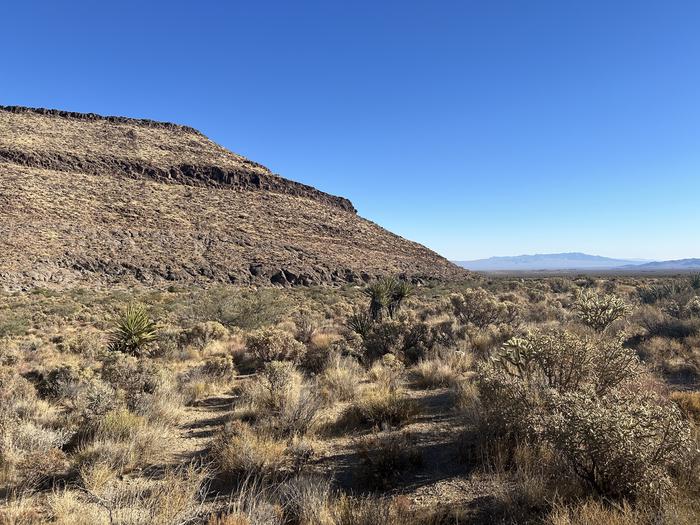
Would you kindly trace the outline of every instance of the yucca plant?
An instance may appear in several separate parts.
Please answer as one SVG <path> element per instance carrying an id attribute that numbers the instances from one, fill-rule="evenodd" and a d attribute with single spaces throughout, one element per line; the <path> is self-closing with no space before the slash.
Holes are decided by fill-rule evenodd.
<path id="1" fill-rule="evenodd" d="M 111 334 L 109 342 L 109 349 L 113 351 L 117 351 L 137 356 L 141 356 L 147 353 L 148 347 L 157 338 L 158 330 L 158 326 L 150 317 L 144 306 L 138 305 L 130 304 L 120 315 L 115 321 L 115 326 Z"/>
<path id="2" fill-rule="evenodd" d="M 693 274 L 690 278 L 690 286 L 695 290 L 700 290 L 700 273 L 695 273 L 697 274 Z"/>
<path id="3" fill-rule="evenodd" d="M 346 320 L 346 326 L 359 335 L 363 341 L 366 340 L 372 328 L 374 322 L 371 316 L 368 312 L 361 310 L 357 310 Z"/>
<path id="4" fill-rule="evenodd" d="M 413 286 L 406 281 L 400 280 L 392 280 L 389 292 L 390 298 L 389 297 L 388 312 L 390 317 L 393 318 L 395 314 L 399 311 L 405 299 L 410 296 L 413 291 Z"/>
<path id="5" fill-rule="evenodd" d="M 391 281 L 388 279 L 382 279 L 368 285 L 364 292 L 369 298 L 370 302 L 368 311 L 372 319 L 376 321 L 381 321 L 385 310 L 388 306 L 390 301 L 390 293 Z"/>
<path id="6" fill-rule="evenodd" d="M 370 298 L 369 313 L 372 319 L 376 321 L 381 321 L 386 312 L 392 319 L 400 309 L 404 301 L 413 292 L 413 287 L 406 281 L 397 279 L 393 277 L 389 277 L 374 282 L 367 287 L 363 292 Z"/>

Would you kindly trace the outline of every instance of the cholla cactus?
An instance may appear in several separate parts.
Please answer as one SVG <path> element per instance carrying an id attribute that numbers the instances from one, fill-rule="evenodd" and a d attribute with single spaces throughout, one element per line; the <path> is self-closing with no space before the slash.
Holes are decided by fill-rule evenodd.
<path id="1" fill-rule="evenodd" d="M 670 491 L 672 484 L 669 471 L 683 463 L 690 453 L 692 442 L 690 428 L 677 407 L 650 392 L 619 390 L 604 396 L 598 396 L 592 391 L 582 391 L 551 395 L 547 402 L 547 411 L 543 414 L 542 437 L 562 453 L 580 479 L 601 496 L 616 498 L 661 498 Z"/>
<path id="2" fill-rule="evenodd" d="M 690 299 L 684 308 L 684 313 L 686 317 L 691 318 L 695 318 L 700 317 L 700 296 L 695 296 Z"/>
<path id="3" fill-rule="evenodd" d="M 550 330 L 533 332 L 522 338 L 511 339 L 496 356 L 480 368 L 477 378 L 483 417 L 487 430 L 507 443 L 516 443 L 524 440 L 546 443 L 571 467 L 571 471 L 601 496 L 612 498 L 663 497 L 671 487 L 671 471 L 685 462 L 691 444 L 690 427 L 675 406 L 656 395 L 638 388 L 634 381 L 640 369 L 635 353 L 624 347 L 620 339 L 606 340 Z"/>
<path id="4" fill-rule="evenodd" d="M 630 307 L 620 298 L 611 294 L 600 294 L 585 291 L 579 293 L 576 298 L 574 305 L 579 317 L 583 323 L 600 332 L 604 331 L 611 323 L 629 313 Z"/>

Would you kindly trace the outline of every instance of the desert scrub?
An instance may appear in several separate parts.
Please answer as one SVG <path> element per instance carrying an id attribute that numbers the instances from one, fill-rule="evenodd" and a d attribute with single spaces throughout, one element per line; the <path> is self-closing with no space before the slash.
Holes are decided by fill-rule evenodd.
<path id="1" fill-rule="evenodd" d="M 354 359 L 350 357 L 343 357 L 336 353 L 330 360 L 317 379 L 318 388 L 323 396 L 328 402 L 332 403 L 336 401 L 348 401 L 354 399 L 365 376 L 365 372 L 362 366 Z"/>
<path id="2" fill-rule="evenodd" d="M 167 371 L 148 359 L 140 359 L 117 352 L 111 352 L 102 363 L 101 375 L 102 379 L 114 388 L 126 401 L 129 407 L 133 407 L 144 394 L 153 394 L 163 385 L 168 373 Z"/>
<path id="3" fill-rule="evenodd" d="M 303 436 L 308 433 L 315 421 L 321 406 L 321 398 L 315 386 L 307 382 L 299 371 L 289 362 L 274 361 L 267 364 L 260 374 L 242 389 L 241 398 L 246 417 L 254 422 L 256 427 L 272 435 L 283 437 Z"/>
<path id="4" fill-rule="evenodd" d="M 690 434 L 688 425 L 674 405 L 649 391 L 645 392 L 640 386 L 640 367 L 633 354 L 618 341 L 592 341 L 567 332 L 550 332 L 534 332 L 529 337 L 509 342 L 499 354 L 480 369 L 477 380 L 485 428 L 507 445 L 523 439 L 549 444 L 584 485 L 599 496 L 617 499 L 659 499 L 669 494 L 673 486 L 671 473 L 682 467 L 689 452 Z"/>
<path id="5" fill-rule="evenodd" d="M 544 416 L 543 437 L 563 454 L 577 476 L 598 495 L 620 499 L 628 498 L 657 500 L 669 494 L 673 487 L 672 472 L 682 467 L 690 455 L 691 445 L 690 430 L 678 408 L 651 393 L 639 393 L 627 390 L 612 391 L 603 397 L 590 392 L 574 392 L 553 395 L 548 401 L 548 410 Z"/>
<path id="6" fill-rule="evenodd" d="M 46 372 L 43 376 L 38 386 L 38 391 L 43 397 L 54 400 L 73 399 L 82 384 L 89 382 L 93 378 L 93 373 L 91 369 L 81 367 L 73 365 L 62 365 Z"/>
<path id="7" fill-rule="evenodd" d="M 198 323 L 182 333 L 182 339 L 184 344 L 189 345 L 193 345 L 200 349 L 202 349 L 212 342 L 224 340 L 229 336 L 230 332 L 224 325 L 217 321 L 207 321 Z"/>
<path id="8" fill-rule="evenodd" d="M 213 440 L 210 453 L 216 468 L 220 475 L 226 478 L 243 479 L 250 479 L 255 478 L 269 480 L 280 480 L 294 473 L 299 472 L 313 455 L 313 449 L 304 443 L 279 439 L 267 433 L 253 428 L 245 422 L 233 421 Z"/>
<path id="9" fill-rule="evenodd" d="M 610 294 L 599 294 L 587 291 L 583 291 L 578 293 L 574 303 L 574 307 L 580 320 L 588 326 L 599 332 L 603 331 L 613 322 L 621 318 L 629 313 L 630 307 L 620 297 Z"/>
<path id="10" fill-rule="evenodd" d="M 367 437 L 361 438 L 355 444 L 355 448 L 360 459 L 361 475 L 365 486 L 371 490 L 386 490 L 390 488 L 405 474 L 422 466 L 423 458 L 420 449 L 415 445 L 415 440 L 412 436 L 400 433 L 383 436 L 375 433 Z"/>
<path id="11" fill-rule="evenodd" d="M 136 356 L 141 356 L 147 354 L 150 346 L 156 341 L 158 333 L 158 326 L 150 317 L 145 307 L 141 305 L 131 304 L 118 316 L 114 323 L 114 327 L 110 335 L 109 342 L 109 349 L 116 352 L 120 352 Z"/>
<path id="12" fill-rule="evenodd" d="M 273 361 L 290 361 L 298 364 L 303 358 L 306 351 L 306 347 L 287 332 L 273 328 L 264 328 L 251 333 L 246 340 L 246 346 L 249 353 L 259 362 L 264 364 Z"/>
<path id="13" fill-rule="evenodd" d="M 359 399 L 354 402 L 347 410 L 343 419 L 344 422 L 357 425 L 361 425 L 383 429 L 403 427 L 420 413 L 420 406 L 416 401 L 408 397 L 402 390 L 381 385 L 374 385 L 363 392 Z"/>
<path id="14" fill-rule="evenodd" d="M 500 301 L 481 287 L 467 290 L 460 294 L 454 294 L 450 298 L 453 314 L 458 321 L 465 325 L 473 325 L 482 329 L 493 324 L 501 324 L 516 325 L 520 317 L 520 307 L 514 303 L 506 301 Z"/>

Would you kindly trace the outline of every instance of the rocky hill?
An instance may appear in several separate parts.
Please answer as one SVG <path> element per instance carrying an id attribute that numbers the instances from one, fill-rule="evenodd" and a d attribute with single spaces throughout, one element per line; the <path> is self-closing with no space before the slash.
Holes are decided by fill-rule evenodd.
<path id="1" fill-rule="evenodd" d="M 190 127 L 147 120 L 18 107 L 0 107 L 0 288 L 17 289 L 35 286 L 62 287 L 88 283 L 137 282 L 152 283 L 182 282 L 295 285 L 365 281 L 379 275 L 402 274 L 410 278 L 454 279 L 466 275 L 461 269 L 421 245 L 403 239 L 358 216 L 350 201 L 280 177 L 261 165 L 229 151 Z"/>

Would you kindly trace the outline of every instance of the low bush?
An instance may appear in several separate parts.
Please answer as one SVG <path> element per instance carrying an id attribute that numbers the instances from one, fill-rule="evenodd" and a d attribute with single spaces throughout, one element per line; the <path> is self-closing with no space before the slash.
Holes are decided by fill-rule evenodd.
<path id="1" fill-rule="evenodd" d="M 247 349 L 254 358 L 261 363 L 267 363 L 273 361 L 290 361 L 298 364 L 301 363 L 307 348 L 290 334 L 281 330 L 272 328 L 264 328 L 254 332 L 247 337 L 246 344 Z"/>
<path id="2" fill-rule="evenodd" d="M 485 423 L 491 434 L 511 443 L 524 439 L 548 443 L 564 459 L 573 473 L 592 490 L 601 496 L 617 499 L 634 498 L 658 498 L 668 494 L 671 488 L 671 472 L 683 462 L 690 445 L 689 429 L 677 408 L 656 395 L 638 388 L 636 381 L 641 371 L 634 355 L 617 341 L 592 341 L 567 332 L 537 332 L 524 339 L 512 341 L 490 362 L 481 368 L 477 381 Z"/>
<path id="3" fill-rule="evenodd" d="M 279 439 L 267 433 L 254 429 L 244 422 L 235 421 L 227 425 L 226 429 L 215 438 L 211 447 L 211 455 L 218 472 L 225 477 L 232 477 L 236 479 L 247 479 L 281 480 L 301 470 L 314 453 L 310 447 Z"/>
<path id="4" fill-rule="evenodd" d="M 493 324 L 503 324 L 516 325 L 520 315 L 520 307 L 512 302 L 500 301 L 494 296 L 482 288 L 467 289 L 462 294 L 455 294 L 450 297 L 453 313 L 458 321 L 465 325 L 473 325 L 479 328 L 484 328 Z"/>
<path id="5" fill-rule="evenodd" d="M 305 435 L 309 431 L 315 420 L 321 405 L 321 400 L 318 391 L 305 381 L 302 375 L 291 363 L 274 361 L 267 364 L 259 376 L 246 385 L 241 394 L 242 401 L 248 412 L 248 417 L 254 421 L 257 428 L 261 428 L 270 434 L 281 437 L 288 437 Z"/>

